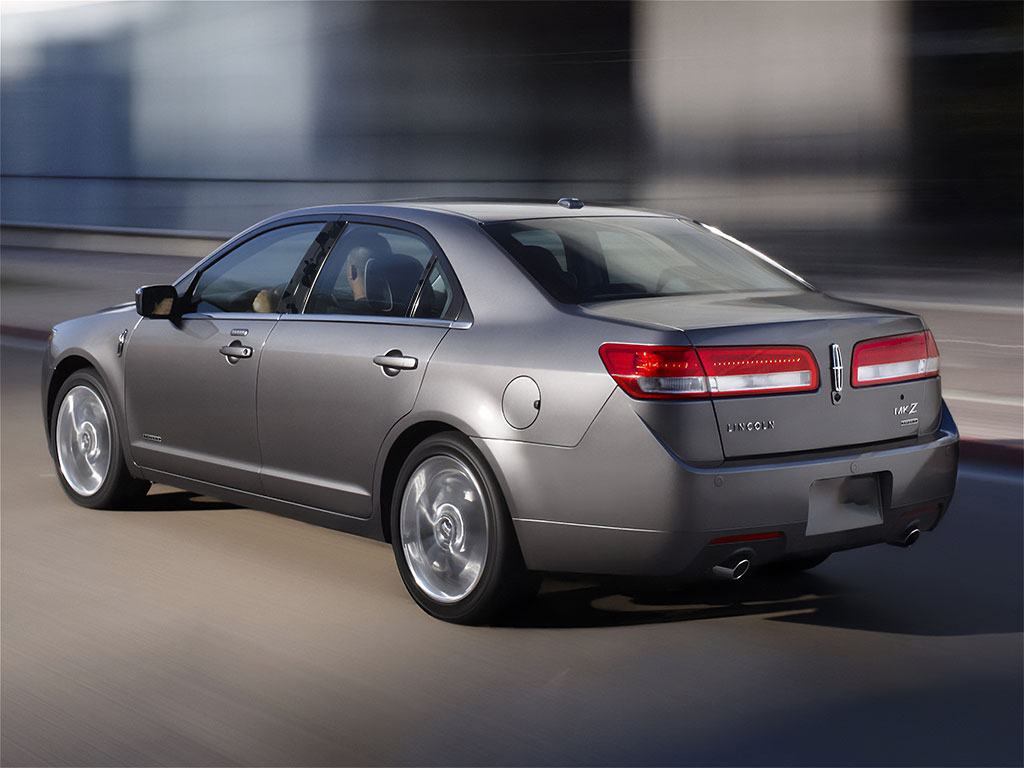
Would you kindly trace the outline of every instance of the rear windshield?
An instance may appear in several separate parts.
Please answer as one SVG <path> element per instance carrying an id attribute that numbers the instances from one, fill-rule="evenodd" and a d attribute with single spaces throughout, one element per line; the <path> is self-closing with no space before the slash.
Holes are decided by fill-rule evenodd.
<path id="1" fill-rule="evenodd" d="M 556 301 L 573 304 L 631 298 L 732 292 L 808 290 L 809 286 L 763 256 L 717 232 L 694 223 L 670 218 L 640 217 L 546 218 L 485 224 L 484 228 Z"/>

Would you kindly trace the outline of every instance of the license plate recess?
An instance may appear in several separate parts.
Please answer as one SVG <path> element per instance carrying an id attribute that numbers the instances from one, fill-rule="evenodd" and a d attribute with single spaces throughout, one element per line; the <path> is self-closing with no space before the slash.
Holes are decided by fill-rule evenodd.
<path id="1" fill-rule="evenodd" d="M 867 474 L 817 480 L 810 485 L 808 517 L 806 535 L 810 536 L 832 533 L 882 524 L 880 484 L 878 473 Z"/>

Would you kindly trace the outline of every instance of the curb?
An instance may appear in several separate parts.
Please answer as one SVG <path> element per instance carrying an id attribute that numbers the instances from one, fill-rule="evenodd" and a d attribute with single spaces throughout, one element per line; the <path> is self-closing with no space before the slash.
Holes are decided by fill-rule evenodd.
<path id="1" fill-rule="evenodd" d="M 0 221 L 0 231 L 13 233 L 24 232 L 70 233 L 131 236 L 188 239 L 211 239 L 224 242 L 236 233 L 207 230 L 197 230 L 89 225 L 55 224 L 36 222 L 24 222 Z"/>
<path id="2" fill-rule="evenodd" d="M 960 458 L 961 462 L 996 465 L 1006 468 L 1021 469 L 1024 465 L 1024 446 L 1021 441 L 990 441 L 970 439 L 960 439 Z"/>
<path id="3" fill-rule="evenodd" d="M 20 339 L 44 341 L 49 339 L 50 331 L 11 325 L 0 325 L 0 336 L 9 337 Z"/>
<path id="4" fill-rule="evenodd" d="M 196 260 L 204 257 L 225 242 L 230 236 L 201 232 L 176 232 L 164 230 L 148 230 L 120 228 L 72 227 L 50 227 L 35 225 L 6 224 L 0 224 L 0 238 L 4 246 L 13 247 L 92 252 L 115 254 L 180 257 Z"/>

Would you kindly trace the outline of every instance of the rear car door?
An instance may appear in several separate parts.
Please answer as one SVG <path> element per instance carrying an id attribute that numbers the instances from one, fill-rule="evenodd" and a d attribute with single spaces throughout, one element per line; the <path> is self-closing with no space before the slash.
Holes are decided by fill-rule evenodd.
<path id="1" fill-rule="evenodd" d="M 183 292 L 187 311 L 180 319 L 143 318 L 133 332 L 125 352 L 127 421 L 133 458 L 140 466 L 242 490 L 259 492 L 259 445 L 256 418 L 256 384 L 261 352 L 279 316 L 277 311 L 292 300 L 300 263 L 314 262 L 329 244 L 325 234 L 333 226 L 322 220 L 283 224 L 258 232 L 198 271 Z"/>
<path id="2" fill-rule="evenodd" d="M 436 245 L 426 232 L 398 225 L 365 221 L 348 223 L 316 278 L 301 315 L 283 315 L 266 342 L 260 368 L 258 404 L 263 489 L 269 495 L 351 517 L 368 518 L 371 514 L 371 494 L 377 453 L 390 428 L 413 407 L 428 361 L 459 312 L 462 297 Z"/>

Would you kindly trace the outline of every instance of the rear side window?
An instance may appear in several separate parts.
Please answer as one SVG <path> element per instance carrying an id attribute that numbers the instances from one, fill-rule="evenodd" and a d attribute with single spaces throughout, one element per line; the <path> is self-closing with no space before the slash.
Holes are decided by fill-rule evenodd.
<path id="1" fill-rule="evenodd" d="M 423 239 L 409 232 L 376 225 L 350 224 L 345 228 L 320 272 L 309 295 L 305 310 L 307 314 L 367 315 L 395 317 L 407 317 L 425 274 L 433 259 L 433 250 Z"/>
<path id="2" fill-rule="evenodd" d="M 777 265 L 740 244 L 696 224 L 676 219 L 649 217 L 584 217 L 528 220 L 488 224 L 483 227 L 557 302 L 576 303 L 659 296 L 760 291 L 807 291 L 808 286 Z"/>
<path id="3" fill-rule="evenodd" d="M 448 282 L 435 262 L 422 286 L 413 311 L 413 317 L 428 319 L 439 319 L 447 316 L 451 307 L 453 299 L 453 294 Z"/>

